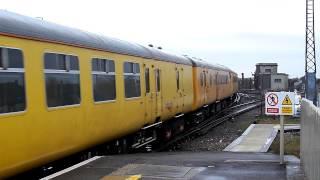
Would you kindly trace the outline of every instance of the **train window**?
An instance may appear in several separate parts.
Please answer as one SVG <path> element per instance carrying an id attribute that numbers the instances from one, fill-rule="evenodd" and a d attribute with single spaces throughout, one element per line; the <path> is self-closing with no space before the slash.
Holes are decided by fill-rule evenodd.
<path id="1" fill-rule="evenodd" d="M 69 105 L 80 104 L 80 75 L 78 57 L 76 56 L 60 54 L 52 53 L 45 53 L 44 59 L 45 69 L 46 92 L 46 96 L 47 102 L 48 107 L 53 107 L 64 106 Z"/>
<path id="2" fill-rule="evenodd" d="M 0 113 L 7 113 L 23 111 L 25 110 L 26 106 L 25 89 L 23 60 L 22 51 L 17 49 L 4 48 L 0 48 Z"/>
<path id="3" fill-rule="evenodd" d="M 233 81 L 234 83 L 238 82 L 238 77 L 237 76 L 233 76 Z"/>
<path id="4" fill-rule="evenodd" d="M 150 77 L 149 68 L 146 68 L 145 71 L 145 79 L 146 93 L 149 93 L 150 91 Z"/>
<path id="5" fill-rule="evenodd" d="M 161 86 L 160 79 L 161 81 L 160 76 L 160 71 L 161 70 L 157 69 L 155 71 L 156 84 L 156 88 L 157 92 L 160 92 L 161 88 Z"/>
<path id="6" fill-rule="evenodd" d="M 203 80 L 203 75 L 201 71 L 200 76 L 200 84 L 202 87 L 204 83 Z"/>
<path id="7" fill-rule="evenodd" d="M 228 75 L 217 75 L 217 84 L 227 84 L 229 80 Z"/>
<path id="8" fill-rule="evenodd" d="M 213 83 L 213 78 L 211 73 L 209 78 L 210 84 L 211 87 Z"/>
<path id="9" fill-rule="evenodd" d="M 116 99 L 116 93 L 115 72 L 115 65 L 113 60 L 101 59 L 97 58 L 93 58 L 92 61 L 92 70 L 93 88 L 94 100 L 95 102 L 112 100 Z"/>
<path id="10" fill-rule="evenodd" d="M 139 97 L 141 96 L 140 77 L 140 68 L 138 63 L 126 62 L 124 64 L 124 73 L 125 91 L 125 97 L 128 98 Z"/>
<path id="11" fill-rule="evenodd" d="M 176 83 L 177 87 L 177 90 L 181 89 L 180 88 L 180 83 L 179 85 L 180 79 L 179 71 L 177 69 L 176 74 L 176 81 L 177 85 Z"/>

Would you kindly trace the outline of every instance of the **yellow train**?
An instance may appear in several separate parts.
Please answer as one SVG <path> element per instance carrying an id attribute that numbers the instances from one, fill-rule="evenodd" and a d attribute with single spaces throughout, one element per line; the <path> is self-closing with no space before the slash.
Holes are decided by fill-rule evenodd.
<path id="1" fill-rule="evenodd" d="M 156 128 L 165 129 L 165 137 L 169 138 L 176 125 L 182 130 L 189 117 L 201 119 L 218 108 L 223 108 L 232 98 L 237 91 L 237 74 L 225 67 L 210 64 L 187 57 L 171 55 L 156 48 L 145 47 L 137 44 L 93 34 L 5 11 L 0 11 L 0 164 L 0 179 L 37 167 L 77 152 L 82 151 L 96 145 L 120 139 L 116 144 L 129 145 L 133 148 L 137 148 L 147 142 L 154 141 L 157 137 L 154 133 Z"/>

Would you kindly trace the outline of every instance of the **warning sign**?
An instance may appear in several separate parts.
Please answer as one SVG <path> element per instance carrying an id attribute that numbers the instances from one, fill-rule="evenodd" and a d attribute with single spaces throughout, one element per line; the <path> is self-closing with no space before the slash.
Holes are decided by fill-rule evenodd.
<path id="1" fill-rule="evenodd" d="M 293 111 L 292 107 L 282 107 L 282 114 L 285 115 L 290 115 L 294 112 Z"/>
<path id="2" fill-rule="evenodd" d="M 293 92 L 269 92 L 265 94 L 265 114 L 268 115 L 293 115 L 294 111 L 293 112 L 294 106 L 293 108 L 294 102 L 293 104 L 294 99 L 294 95 L 295 96 Z"/>
<path id="3" fill-rule="evenodd" d="M 278 103 L 278 96 L 276 94 L 272 93 L 270 93 L 267 98 L 267 103 L 271 106 L 276 106 Z"/>
<path id="4" fill-rule="evenodd" d="M 290 98 L 287 94 L 282 102 L 282 105 L 292 105 L 292 103 Z"/>
<path id="5" fill-rule="evenodd" d="M 277 108 L 267 108 L 267 112 L 270 113 L 279 113 L 279 109 Z"/>

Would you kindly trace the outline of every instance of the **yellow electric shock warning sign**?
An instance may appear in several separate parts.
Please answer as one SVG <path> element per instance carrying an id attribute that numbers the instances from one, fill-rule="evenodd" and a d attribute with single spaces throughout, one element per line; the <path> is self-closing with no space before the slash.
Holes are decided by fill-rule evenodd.
<path id="1" fill-rule="evenodd" d="M 288 95 L 286 95 L 282 102 L 282 105 L 292 105 L 291 99 L 290 99 Z"/>

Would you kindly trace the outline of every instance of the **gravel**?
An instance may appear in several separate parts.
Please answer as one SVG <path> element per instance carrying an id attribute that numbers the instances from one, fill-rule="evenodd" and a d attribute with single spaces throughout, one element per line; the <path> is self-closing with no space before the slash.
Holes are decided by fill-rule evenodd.
<path id="1" fill-rule="evenodd" d="M 256 115 L 260 114 L 260 109 L 258 108 L 236 117 L 235 118 L 224 123 L 214 128 L 206 134 L 202 136 L 180 143 L 178 147 L 176 147 L 175 151 L 192 151 L 196 152 L 201 151 L 221 151 L 242 134 L 246 130 L 248 126 L 256 121 Z"/>

